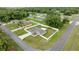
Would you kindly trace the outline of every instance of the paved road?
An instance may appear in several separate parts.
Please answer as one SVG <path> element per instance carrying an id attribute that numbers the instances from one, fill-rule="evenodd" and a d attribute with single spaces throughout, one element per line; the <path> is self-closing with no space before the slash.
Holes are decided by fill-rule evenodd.
<path id="1" fill-rule="evenodd" d="M 79 17 L 78 15 L 78 17 L 74 19 L 74 20 L 68 28 L 66 32 L 59 38 L 61 39 L 57 39 L 59 40 L 54 44 L 54 46 L 47 50 L 54 51 L 61 51 L 64 47 L 64 46 L 67 41 L 69 37 L 69 36 L 75 27 L 76 25 L 75 26 L 76 22 L 77 20 L 78 22 Z M 14 40 L 24 51 L 38 51 L 27 44 L 24 42 L 20 40 L 22 39 L 19 38 L 11 32 L 8 28 L 4 26 L 0 26 L 1 29 Z"/>
<path id="2" fill-rule="evenodd" d="M 0 26 L 1 29 L 14 40 L 24 51 L 37 51 L 37 50 L 33 48 L 24 42 L 19 38 L 15 35 L 6 27 L 2 25 L 3 26 Z"/>
<path id="3" fill-rule="evenodd" d="M 79 16 L 77 16 L 73 21 L 64 34 L 57 40 L 53 46 L 54 47 L 52 47 L 49 49 L 47 50 L 54 51 L 62 51 L 64 47 L 64 46 L 66 43 L 69 37 L 69 36 L 72 32 L 76 25 L 75 24 L 77 23 L 75 22 L 79 20 Z"/>

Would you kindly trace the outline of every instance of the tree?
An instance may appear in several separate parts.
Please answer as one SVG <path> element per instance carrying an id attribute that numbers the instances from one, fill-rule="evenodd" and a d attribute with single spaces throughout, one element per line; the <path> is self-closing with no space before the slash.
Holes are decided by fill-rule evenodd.
<path id="1" fill-rule="evenodd" d="M 66 18 L 62 20 L 64 21 L 62 23 L 64 24 L 70 21 Z"/>
<path id="2" fill-rule="evenodd" d="M 0 41 L 0 50 L 7 50 L 7 45 L 1 38 Z"/>
<path id="3" fill-rule="evenodd" d="M 60 29 L 63 25 L 62 21 L 61 23 L 61 18 L 59 16 L 53 15 L 55 16 L 51 16 L 49 17 L 45 20 L 46 24 L 52 27 L 59 28 Z"/>

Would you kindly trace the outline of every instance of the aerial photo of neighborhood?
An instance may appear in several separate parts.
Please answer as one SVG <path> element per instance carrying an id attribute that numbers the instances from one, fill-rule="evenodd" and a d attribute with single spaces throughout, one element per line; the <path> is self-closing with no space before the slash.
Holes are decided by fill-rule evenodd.
<path id="1" fill-rule="evenodd" d="M 79 8 L 77 7 L 0 7 L 0 51 L 79 51 Z"/>

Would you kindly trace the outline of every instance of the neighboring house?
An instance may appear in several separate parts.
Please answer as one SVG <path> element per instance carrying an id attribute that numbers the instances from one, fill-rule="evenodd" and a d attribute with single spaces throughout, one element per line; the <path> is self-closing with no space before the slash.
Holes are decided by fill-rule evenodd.
<path id="1" fill-rule="evenodd" d="M 34 15 L 33 14 L 29 14 L 28 18 L 34 18 Z"/>
<path id="2" fill-rule="evenodd" d="M 30 21 L 23 20 L 19 22 L 21 23 L 19 24 L 22 24 L 24 26 L 31 26 L 32 24 L 32 22 Z"/>
<path id="3" fill-rule="evenodd" d="M 34 18 L 41 21 L 42 20 L 46 18 L 47 16 L 47 14 L 39 13 L 31 14 L 33 13 L 29 14 L 28 18 Z"/>
<path id="4" fill-rule="evenodd" d="M 13 20 L 10 22 L 15 23 L 17 23 L 15 24 L 19 23 L 19 20 Z"/>
<path id="5" fill-rule="evenodd" d="M 46 18 L 47 16 L 47 14 L 37 13 L 36 14 L 36 19 L 38 20 L 42 20 Z"/>
<path id="6" fill-rule="evenodd" d="M 44 35 L 46 32 L 47 31 L 40 28 L 36 27 L 34 27 L 30 29 L 29 32 L 31 32 L 33 36 L 40 35 Z"/>
<path id="7" fill-rule="evenodd" d="M 70 18 L 70 16 L 64 15 L 59 16 L 61 17 L 61 21 L 65 20 L 66 19 Z"/>

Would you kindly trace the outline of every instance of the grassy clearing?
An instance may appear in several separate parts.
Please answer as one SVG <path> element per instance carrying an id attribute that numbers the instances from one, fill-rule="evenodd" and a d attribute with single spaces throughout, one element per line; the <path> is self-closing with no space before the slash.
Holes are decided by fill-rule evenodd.
<path id="1" fill-rule="evenodd" d="M 19 30 L 18 30 L 13 33 L 16 34 L 18 36 L 28 33 L 23 29 Z"/>
<path id="2" fill-rule="evenodd" d="M 64 48 L 64 50 L 69 50 L 67 51 L 71 50 L 75 50 L 79 51 L 79 26 L 77 26 L 73 31 L 71 35 Z"/>
<path id="3" fill-rule="evenodd" d="M 46 40 L 39 36 L 34 36 L 36 37 L 30 36 L 26 37 L 23 41 L 25 41 L 26 42 L 34 48 L 44 50 L 43 46 L 44 47 L 46 43 Z"/>
<path id="4" fill-rule="evenodd" d="M 5 25 L 11 30 L 21 27 L 17 24 L 13 23 Z"/>

